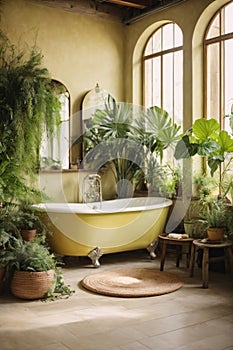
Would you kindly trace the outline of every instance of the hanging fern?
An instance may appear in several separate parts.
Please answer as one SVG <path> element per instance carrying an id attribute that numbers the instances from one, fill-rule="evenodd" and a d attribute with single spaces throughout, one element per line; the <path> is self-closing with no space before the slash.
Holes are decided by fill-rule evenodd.
<path id="1" fill-rule="evenodd" d="M 41 145 L 43 132 L 47 132 L 48 137 L 52 137 L 59 130 L 60 122 L 60 113 L 61 105 L 59 99 L 59 94 L 63 91 L 58 91 L 57 85 L 53 83 L 46 68 L 42 67 L 42 61 L 43 57 L 40 51 L 35 47 L 28 51 L 24 51 L 17 48 L 10 42 L 3 32 L 0 31 L 0 136 L 0 171 L 1 175 L 0 188 L 0 201 L 5 203 L 14 201 L 23 202 L 23 201 L 30 202 L 30 196 L 34 193 L 38 193 L 30 179 L 33 180 L 39 166 L 39 152 Z M 23 179 L 27 178 L 27 182 Z"/>
<path id="2" fill-rule="evenodd" d="M 34 48 L 28 53 L 22 52 L 18 52 L 15 46 L 10 43 L 3 33 L 0 33 L 0 129 L 1 135 L 7 132 L 8 134 L 4 151 L 3 157 L 7 156 L 18 163 L 24 164 L 28 173 L 35 170 L 38 166 L 39 156 L 39 150 L 41 143 L 43 133 L 45 128 L 49 136 L 53 136 L 60 123 L 60 110 L 61 106 L 47 69 L 41 66 L 43 57 L 40 51 Z"/>

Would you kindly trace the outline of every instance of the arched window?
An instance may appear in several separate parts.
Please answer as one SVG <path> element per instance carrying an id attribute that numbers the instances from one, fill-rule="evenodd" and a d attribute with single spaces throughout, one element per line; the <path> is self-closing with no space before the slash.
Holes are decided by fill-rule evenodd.
<path id="1" fill-rule="evenodd" d="M 156 105 L 166 110 L 177 124 L 182 125 L 183 115 L 183 35 L 179 26 L 174 23 L 168 23 L 157 29 L 149 39 L 146 45 L 143 56 L 144 105 L 148 107 Z"/>
<path id="2" fill-rule="evenodd" d="M 215 118 L 220 122 L 221 128 L 230 131 L 229 118 L 224 118 L 225 115 L 233 114 L 233 67 L 232 63 L 233 53 L 233 23 L 232 19 L 233 15 L 233 0 L 219 10 L 212 19 L 207 29 L 204 41 L 205 57 L 205 116 L 208 118 Z"/>
<path id="3" fill-rule="evenodd" d="M 68 91 L 65 86 L 61 83 L 57 81 L 53 80 L 55 87 L 57 93 L 58 93 L 61 106 L 61 125 L 58 131 L 52 139 L 47 137 L 46 131 L 44 135 L 40 152 L 41 160 L 41 169 L 69 169 L 69 164 L 70 126 L 70 118 L 69 120 L 70 112 L 70 96 Z"/>

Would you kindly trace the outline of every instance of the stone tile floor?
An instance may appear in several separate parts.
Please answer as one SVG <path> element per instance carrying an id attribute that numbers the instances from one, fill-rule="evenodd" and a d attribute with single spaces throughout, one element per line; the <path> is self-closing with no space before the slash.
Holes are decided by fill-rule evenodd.
<path id="1" fill-rule="evenodd" d="M 181 261 L 180 267 L 176 269 L 174 257 L 170 255 L 165 261 L 165 270 L 176 273 L 185 280 L 185 285 L 177 291 L 166 295 L 141 298 L 123 298 L 111 297 L 95 294 L 82 289 L 79 284 L 83 277 L 90 274 L 100 272 L 100 270 L 124 267 L 142 267 L 159 269 L 160 259 L 151 260 L 147 252 L 143 250 L 101 256 L 101 268 L 95 269 L 88 258 L 68 258 L 63 268 L 65 282 L 75 289 L 75 294 L 68 299 L 46 302 L 21 300 L 9 295 L 4 294 L 0 296 L 0 350 L 68 350 L 146 350 L 150 349 L 165 350 L 233 350 L 233 275 L 210 271 L 209 289 L 201 289 L 201 269 L 196 266 L 194 278 L 190 278 L 185 261 Z"/>

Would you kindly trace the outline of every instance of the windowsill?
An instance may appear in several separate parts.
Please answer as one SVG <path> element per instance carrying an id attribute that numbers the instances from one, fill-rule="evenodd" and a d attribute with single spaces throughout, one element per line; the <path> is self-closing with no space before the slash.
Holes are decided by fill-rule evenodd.
<path id="1" fill-rule="evenodd" d="M 77 172 L 75 173 L 82 172 L 90 172 L 90 170 L 78 169 L 40 169 L 39 172 L 42 173 L 72 173 Z"/>

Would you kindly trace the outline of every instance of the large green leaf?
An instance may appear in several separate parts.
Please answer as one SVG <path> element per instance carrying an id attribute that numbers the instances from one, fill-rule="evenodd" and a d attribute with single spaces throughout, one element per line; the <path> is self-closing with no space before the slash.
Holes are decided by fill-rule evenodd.
<path id="1" fill-rule="evenodd" d="M 221 152 L 223 153 L 225 152 L 229 152 L 227 153 L 233 152 L 233 139 L 227 132 L 222 130 L 219 134 L 218 142 L 221 148 Z"/>
<path id="2" fill-rule="evenodd" d="M 209 156 L 213 153 L 220 150 L 220 146 L 214 141 L 211 141 L 207 142 L 202 142 L 202 143 L 198 145 L 198 149 L 197 153 L 201 156 Z"/>
<path id="3" fill-rule="evenodd" d="M 198 148 L 198 144 L 194 143 L 190 143 L 190 140 L 188 135 L 184 135 L 181 140 L 180 140 L 177 142 L 174 154 L 174 156 L 177 160 L 182 159 L 189 158 L 197 153 Z"/>
<path id="4" fill-rule="evenodd" d="M 220 130 L 220 126 L 216 119 L 212 119 L 214 118 L 210 119 L 200 118 L 195 121 L 192 127 L 193 133 L 197 139 L 198 138 L 201 141 L 208 141 L 209 139 L 213 139 L 217 136 L 217 132 Z"/>

